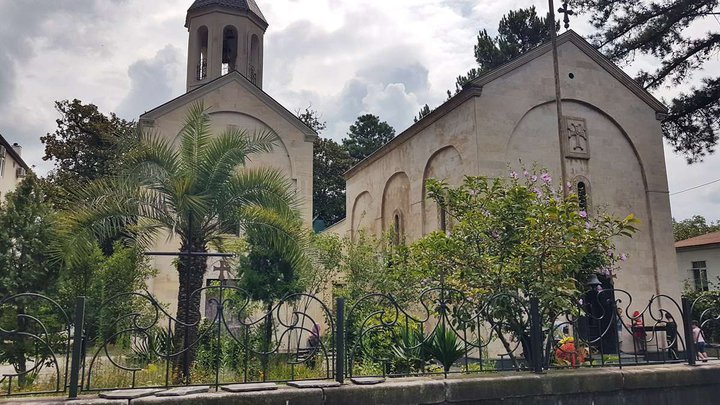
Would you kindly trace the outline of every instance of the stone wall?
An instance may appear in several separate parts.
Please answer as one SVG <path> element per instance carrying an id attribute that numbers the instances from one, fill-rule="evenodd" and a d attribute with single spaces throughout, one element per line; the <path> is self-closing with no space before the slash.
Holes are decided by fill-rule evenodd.
<path id="1" fill-rule="evenodd" d="M 270 405 L 349 405 L 386 404 L 390 405 L 441 404 L 561 404 L 565 405 L 584 404 L 646 404 L 661 405 L 665 404 L 702 405 L 714 403 L 720 388 L 720 364 L 691 367 L 686 365 L 631 367 L 620 369 L 597 369 L 554 371 L 541 375 L 527 373 L 495 374 L 477 377 L 393 379 L 379 385 L 367 386 L 347 384 L 338 388 L 321 389 L 317 388 L 297 389 L 284 387 L 277 390 L 242 394 L 214 393 L 172 398 L 147 397 L 129 401 L 115 401 L 92 399 L 73 401 L 79 405 L 110 405 L 115 404 L 138 405 L 152 404 L 233 405 L 257 404 Z M 65 401 L 42 400 L 42 404 L 61 404 Z M 11 400 L 16 404 L 21 400 Z"/>

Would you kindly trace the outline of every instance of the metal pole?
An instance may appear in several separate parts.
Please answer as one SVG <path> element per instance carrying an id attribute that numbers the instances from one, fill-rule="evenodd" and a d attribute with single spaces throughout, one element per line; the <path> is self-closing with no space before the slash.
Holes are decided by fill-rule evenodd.
<path id="1" fill-rule="evenodd" d="M 86 298 L 81 296 L 76 299 L 74 319 L 74 330 L 72 351 L 69 396 L 70 399 L 76 399 L 78 395 L 80 377 L 79 377 L 82 359 L 83 333 L 84 329 L 85 303 Z"/>
<path id="2" fill-rule="evenodd" d="M 565 144 L 563 124 L 564 123 L 561 101 L 561 94 L 559 72 L 559 64 L 557 48 L 557 38 L 555 30 L 556 24 L 554 2 L 553 0 L 548 0 L 549 6 L 550 32 L 551 39 L 554 74 L 555 92 L 556 107 L 557 111 L 558 135 L 560 155 L 561 180 L 563 195 L 567 198 L 568 192 L 566 181 L 567 175 L 566 171 L 565 152 Z"/>
<path id="3" fill-rule="evenodd" d="M 335 349 L 336 371 L 336 381 L 340 383 L 344 383 L 345 371 L 345 352 L 344 313 L 345 299 L 340 297 L 336 299 L 336 339 L 335 337 L 336 345 Z"/>
<path id="4" fill-rule="evenodd" d="M 536 297 L 530 298 L 530 327 L 531 361 L 534 373 L 543 373 L 542 346 L 543 337 L 542 328 L 542 323 L 539 306 L 539 301 Z"/>
<path id="5" fill-rule="evenodd" d="M 693 338 L 691 321 L 692 315 L 692 304 L 687 297 L 682 297 L 683 318 L 683 322 L 685 341 L 685 348 L 688 364 L 692 366 L 696 365 L 696 358 L 697 354 L 695 348 L 695 343 Z"/>
<path id="6" fill-rule="evenodd" d="M 542 344 L 543 340 L 542 321 L 539 306 L 539 300 L 535 297 L 530 299 L 531 311 L 531 343 L 531 356 L 533 371 L 536 373 L 543 373 L 543 363 Z"/>

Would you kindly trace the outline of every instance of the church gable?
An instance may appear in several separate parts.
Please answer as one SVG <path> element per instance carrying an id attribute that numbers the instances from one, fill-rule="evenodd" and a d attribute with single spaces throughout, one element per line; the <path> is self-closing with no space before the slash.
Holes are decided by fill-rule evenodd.
<path id="1" fill-rule="evenodd" d="M 667 113 L 667 107 L 641 86 L 633 79 L 579 35 L 573 31 L 570 30 L 557 37 L 557 45 L 559 49 L 568 43 L 573 45 L 606 72 L 658 113 L 662 114 Z M 548 42 L 532 50 L 505 64 L 482 75 L 470 82 L 470 85 L 475 86 L 482 87 L 547 54 L 552 52 L 552 44 Z"/>
<path id="2" fill-rule="evenodd" d="M 204 101 L 206 106 L 211 108 L 211 112 L 237 112 L 252 116 L 261 121 L 271 128 L 276 129 L 272 122 L 282 121 L 304 135 L 304 141 L 312 142 L 317 138 L 317 133 L 308 127 L 291 112 L 261 89 L 251 83 L 238 72 L 232 72 L 199 87 L 147 112 L 140 116 L 140 123 L 146 126 L 152 126 L 156 120 L 180 110 L 184 111 L 188 106 L 200 101 Z"/>

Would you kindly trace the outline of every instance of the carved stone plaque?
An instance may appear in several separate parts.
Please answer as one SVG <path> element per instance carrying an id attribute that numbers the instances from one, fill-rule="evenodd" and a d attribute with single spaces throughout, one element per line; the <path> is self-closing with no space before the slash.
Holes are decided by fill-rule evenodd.
<path id="1" fill-rule="evenodd" d="M 565 133 L 565 156 L 569 158 L 589 159 L 590 157 L 588 132 L 585 119 L 573 117 L 564 117 Z"/>

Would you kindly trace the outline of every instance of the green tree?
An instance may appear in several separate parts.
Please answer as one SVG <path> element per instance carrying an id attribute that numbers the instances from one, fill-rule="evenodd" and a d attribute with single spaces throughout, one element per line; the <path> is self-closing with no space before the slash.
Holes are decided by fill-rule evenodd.
<path id="1" fill-rule="evenodd" d="M 7 194 L 5 202 L 0 209 L 0 275 L 0 297 L 8 297 L 15 294 L 31 292 L 41 294 L 49 294 L 55 287 L 55 281 L 58 275 L 57 266 L 52 265 L 49 259 L 47 247 L 54 238 L 54 215 L 50 207 L 46 202 L 44 191 L 35 175 L 30 172 L 13 193 Z M 0 339 L 0 363 L 5 362 L 10 363 L 19 375 L 18 384 L 22 387 L 26 385 L 27 354 L 33 352 L 34 342 L 22 333 L 42 333 L 31 329 L 38 324 L 29 320 L 26 306 L 33 304 L 23 299 L 13 301 L 15 313 L 10 316 L 0 318 L 4 330 L 14 330 L 21 333 L 10 340 Z"/>
<path id="2" fill-rule="evenodd" d="M 277 137 L 268 133 L 250 134 L 232 127 L 214 137 L 210 129 L 210 116 L 202 104 L 190 107 L 174 148 L 172 141 L 153 135 L 144 135 L 128 166 L 130 170 L 123 176 L 100 179 L 76 193 L 76 202 L 66 215 L 63 243 L 71 248 L 88 246 L 93 237 L 111 237 L 124 229 L 142 245 L 147 245 L 161 230 L 179 239 L 181 252 L 207 252 L 209 244 L 222 238 L 222 234 L 234 234 L 241 228 L 262 230 L 267 246 L 284 255 L 285 259 L 297 267 L 305 264 L 302 248 L 301 225 L 298 220 L 297 202 L 288 181 L 279 171 L 267 168 L 250 169 L 244 166 L 250 155 L 271 151 Z M 200 315 L 200 295 L 192 293 L 203 287 L 208 258 L 199 256 L 178 258 L 177 267 L 179 281 L 177 319 L 189 327 L 176 322 L 174 334 L 175 347 L 182 347 L 185 334 L 188 343 L 196 341 Z M 184 372 L 184 356 L 178 356 L 174 364 L 174 379 L 189 378 Z M 195 351 L 190 348 L 188 358 L 191 363 Z"/>
<path id="3" fill-rule="evenodd" d="M 485 72 L 495 68 L 550 40 L 551 29 L 549 19 L 538 16 L 535 7 L 531 6 L 530 8 L 510 11 L 499 20 L 498 35 L 494 37 L 490 36 L 486 29 L 481 30 L 477 37 L 477 43 L 474 47 L 475 58 L 478 64 L 478 68 L 473 68 L 465 75 L 458 76 L 456 80 L 456 92 L 461 91 L 463 85 Z M 554 29 L 559 30 L 559 24 Z"/>
<path id="4" fill-rule="evenodd" d="M 552 323 L 557 316 L 573 309 L 584 290 L 584 282 L 591 273 L 598 272 L 611 277 L 617 259 L 625 257 L 615 252 L 614 238 L 621 235 L 628 236 L 635 232 L 636 219 L 631 215 L 621 220 L 599 212 L 592 214 L 579 210 L 577 196 L 563 197 L 560 191 L 553 189 L 549 173 L 536 174 L 526 172 L 525 178 L 514 173 L 509 181 L 479 177 L 468 177 L 461 186 L 454 188 L 432 179 L 427 182 L 428 195 L 444 209 L 454 224 L 451 232 L 433 232 L 412 246 L 412 262 L 430 276 L 433 283 L 440 281 L 465 293 L 479 303 L 484 302 L 491 296 L 519 294 L 523 302 L 532 297 L 538 298 L 541 304 L 541 311 Z M 517 301 L 504 299 L 497 302 L 491 313 L 481 314 L 494 329 L 499 328 L 522 339 L 526 318 Z M 511 347 L 501 332 L 498 337 L 513 358 Z"/>
<path id="5" fill-rule="evenodd" d="M 324 221 L 328 224 L 332 224 L 344 218 L 346 213 L 346 183 L 343 174 L 352 167 L 354 162 L 344 147 L 331 139 L 318 138 L 314 143 L 313 172 L 313 216 Z"/>
<path id="6" fill-rule="evenodd" d="M 653 71 L 640 71 L 636 80 L 649 90 L 656 90 L 666 86 L 689 85 L 693 78 L 705 71 L 706 76 L 698 85 L 672 99 L 669 114 L 662 124 L 664 135 L 676 152 L 683 154 L 689 163 L 701 161 L 707 154 L 713 153 L 718 140 L 719 122 L 716 118 L 720 113 L 720 77 L 713 75 L 706 69 L 720 49 L 720 34 L 716 20 L 720 12 L 720 3 L 716 0 L 664 0 L 638 1 L 600 0 L 574 0 L 574 4 L 590 15 L 591 22 L 598 32 L 593 38 L 596 46 L 615 62 L 631 62 L 637 55 L 647 55 L 660 59 Z M 704 23 L 702 30 L 687 29 L 692 25 Z"/>
<path id="7" fill-rule="evenodd" d="M 129 343 L 128 336 L 123 335 L 112 338 L 115 333 L 127 326 L 120 317 L 137 311 L 140 305 L 133 307 L 137 300 L 131 293 L 147 289 L 146 281 L 157 273 L 149 264 L 148 259 L 137 246 L 125 246 L 116 241 L 109 256 L 105 256 L 97 244 L 90 252 L 75 260 L 65 263 L 61 267 L 58 291 L 59 301 L 67 308 L 71 308 L 77 296 L 86 296 L 86 335 L 91 339 L 98 339 L 102 341 L 109 339 L 116 344 L 118 339 L 126 339 L 121 343 Z"/>
<path id="8" fill-rule="evenodd" d="M 720 231 L 720 221 L 712 222 L 708 222 L 702 215 L 696 215 L 690 218 L 678 222 L 673 217 L 673 234 L 676 242 L 677 241 L 683 240 L 713 232 L 717 232 Z"/>
<path id="9" fill-rule="evenodd" d="M 65 206 L 69 197 L 69 191 L 81 187 L 90 181 L 103 177 L 116 175 L 121 168 L 123 159 L 137 142 L 135 122 L 121 119 L 113 113 L 105 115 L 93 104 L 84 104 L 79 100 L 75 99 L 71 101 L 65 100 L 56 102 L 55 106 L 61 117 L 56 120 L 57 126 L 55 132 L 47 134 L 40 139 L 45 146 L 45 155 L 42 159 L 54 162 L 54 169 L 46 178 L 50 186 L 48 190 L 52 203 L 59 207 Z"/>
<path id="10" fill-rule="evenodd" d="M 297 118 L 317 133 L 319 134 L 326 129 L 327 125 L 326 121 L 322 121 L 320 115 L 317 110 L 313 110 L 312 106 L 308 106 L 303 111 L 297 110 L 296 113 Z"/>
<path id="11" fill-rule="evenodd" d="M 395 137 L 395 129 L 384 121 L 380 121 L 380 117 L 370 114 L 366 114 L 357 118 L 354 124 L 350 126 L 347 138 L 343 140 L 343 145 L 347 150 L 350 156 L 357 162 L 361 161 Z"/>
<path id="12" fill-rule="evenodd" d="M 352 166 L 353 161 L 344 147 L 331 139 L 318 137 L 314 143 L 313 156 L 313 216 L 315 220 L 322 220 L 326 224 L 332 224 L 345 217 L 345 190 L 346 186 L 343 174 Z M 326 128 L 326 122 L 321 120 L 320 115 L 317 111 L 308 107 L 303 111 L 296 111 L 297 118 L 319 134 Z"/>

